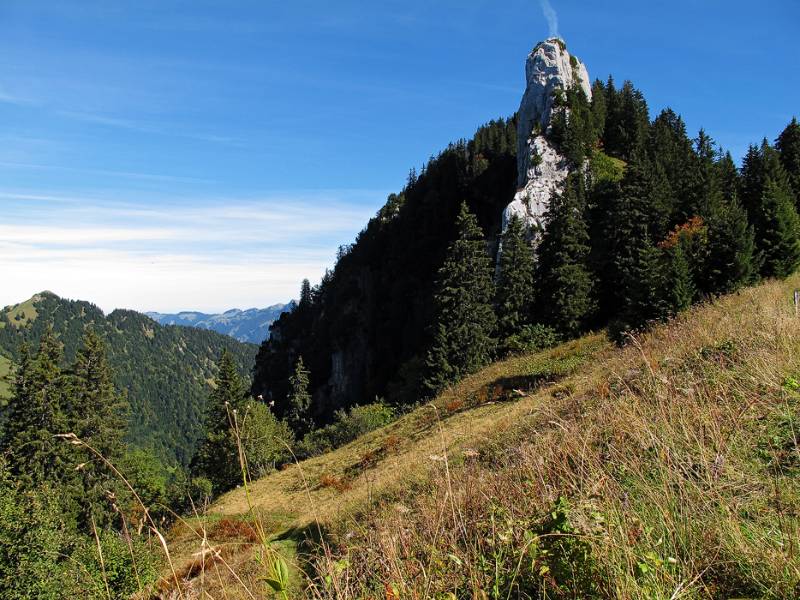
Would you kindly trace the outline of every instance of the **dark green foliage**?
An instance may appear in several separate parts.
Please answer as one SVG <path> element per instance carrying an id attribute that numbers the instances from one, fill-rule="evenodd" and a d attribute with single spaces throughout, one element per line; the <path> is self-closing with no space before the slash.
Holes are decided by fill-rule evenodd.
<path id="1" fill-rule="evenodd" d="M 69 432 L 76 434 L 78 438 L 113 464 L 119 464 L 125 454 L 124 441 L 128 403 L 115 389 L 112 380 L 112 373 L 107 362 L 104 343 L 92 329 L 88 329 L 85 335 L 67 384 L 66 402 L 63 408 Z M 104 525 L 114 518 L 114 512 L 107 500 L 107 491 L 121 486 L 116 476 L 91 452 L 81 448 L 76 450 L 83 465 L 76 474 L 79 480 L 81 512 L 79 526 L 88 531 L 92 517 L 97 525 Z"/>
<path id="2" fill-rule="evenodd" d="M 667 253 L 668 268 L 666 284 L 666 289 L 668 293 L 669 309 L 670 314 L 676 314 L 685 310 L 691 306 L 696 294 L 693 274 L 684 247 L 684 243 L 676 243 Z"/>
<path id="3" fill-rule="evenodd" d="M 562 339 L 556 330 L 549 326 L 537 323 L 533 325 L 525 325 L 520 328 L 517 333 L 509 337 L 506 341 L 505 348 L 508 353 L 523 353 L 537 352 L 557 345 Z"/>
<path id="4" fill-rule="evenodd" d="M 545 232 L 538 250 L 536 317 L 567 335 L 575 335 L 587 325 L 595 307 L 593 278 L 588 265 L 590 247 L 588 229 L 584 216 L 585 207 L 583 178 L 574 172 L 568 178 L 563 194 L 556 194 L 552 197 L 545 219 Z"/>
<path id="5" fill-rule="evenodd" d="M 640 330 L 652 322 L 663 319 L 670 314 L 671 304 L 674 298 L 667 286 L 669 281 L 666 275 L 664 255 L 662 250 L 651 243 L 646 236 L 637 250 L 633 261 L 623 273 L 623 282 L 625 293 L 624 304 L 619 316 L 611 326 L 613 336 L 620 340 L 624 339 L 623 334 Z"/>
<path id="6" fill-rule="evenodd" d="M 214 494 L 218 495 L 234 487 L 242 482 L 242 470 L 240 462 L 236 433 L 246 400 L 245 387 L 232 356 L 229 352 L 223 351 L 218 364 L 218 373 L 214 381 L 214 387 L 207 405 L 204 422 L 205 435 L 198 445 L 198 449 L 191 463 L 192 474 L 212 481 Z"/>
<path id="7" fill-rule="evenodd" d="M 787 184 L 768 177 L 765 182 L 760 204 L 754 217 L 757 234 L 757 247 L 762 261 L 761 274 L 765 277 L 785 277 L 794 272 L 800 262 L 800 222 L 791 193 Z"/>
<path id="8" fill-rule="evenodd" d="M 53 435 L 67 433 L 68 424 L 63 413 L 65 387 L 61 368 L 62 348 L 54 336 L 52 328 L 47 327 L 41 338 L 37 354 L 31 357 L 26 346 L 21 351 L 13 395 L 7 406 L 0 445 L 0 450 L 8 456 L 10 474 L 32 488 L 46 481 L 61 481 L 69 468 L 63 445 Z"/>
<path id="9" fill-rule="evenodd" d="M 396 410 L 382 402 L 360 406 L 356 406 L 347 411 L 341 410 L 336 413 L 335 422 L 307 434 L 300 444 L 298 450 L 298 455 L 303 457 L 320 455 L 348 443 L 369 432 L 387 425 L 396 419 Z"/>
<path id="10" fill-rule="evenodd" d="M 661 169 L 640 153 L 636 153 L 626 169 L 625 175 L 620 185 L 606 184 L 597 186 L 592 195 L 590 212 L 592 237 L 592 266 L 596 277 L 600 282 L 598 298 L 601 319 L 609 319 L 630 305 L 632 290 L 630 284 L 636 281 L 633 274 L 643 248 L 652 244 L 653 238 L 662 239 L 666 234 L 670 212 L 670 189 Z"/>
<path id="11" fill-rule="evenodd" d="M 670 216 L 675 221 L 683 222 L 696 215 L 691 206 L 694 202 L 694 196 L 690 189 L 692 185 L 689 175 L 696 158 L 693 152 L 692 141 L 687 137 L 685 125 L 681 117 L 670 109 L 665 109 L 654 120 L 647 139 L 647 154 L 653 164 L 659 166 L 669 187 L 665 191 L 669 198 Z"/>
<path id="12" fill-rule="evenodd" d="M 444 262 L 439 270 L 436 293 L 434 299 L 436 310 L 435 337 L 426 362 L 427 374 L 423 383 L 427 394 L 434 395 L 449 383 L 457 381 L 463 376 L 474 372 L 489 362 L 496 344 L 492 337 L 496 322 L 492 304 L 494 294 L 492 262 L 487 252 L 484 237 L 476 218 L 463 203 L 456 222 L 458 235 L 448 248 Z"/>
<path id="13" fill-rule="evenodd" d="M 755 235 L 753 227 L 748 223 L 747 214 L 738 199 L 739 176 L 730 154 L 726 154 L 716 164 L 720 201 L 707 216 L 708 236 L 707 258 L 703 274 L 705 284 L 704 289 L 711 293 L 729 293 L 752 280 L 758 272 L 758 266 L 755 255 Z"/>
<path id="14" fill-rule="evenodd" d="M 506 230 L 502 236 L 498 278 L 496 285 L 495 304 L 497 320 L 497 335 L 501 349 L 506 349 L 510 338 L 516 335 L 529 320 L 534 292 L 533 282 L 534 270 L 533 250 L 526 238 L 524 226 L 516 214 L 509 219 Z"/>
<path id="15" fill-rule="evenodd" d="M 310 372 L 306 369 L 301 355 L 297 361 L 294 372 L 289 382 L 289 390 L 288 405 L 289 407 L 288 418 L 289 425 L 296 434 L 301 437 L 313 429 L 313 421 L 310 414 L 311 404 L 311 396 L 309 392 L 309 380 Z"/>
<path id="16" fill-rule="evenodd" d="M 248 477 L 254 479 L 260 478 L 291 459 L 291 448 L 294 443 L 294 435 L 286 422 L 277 420 L 267 405 L 261 402 L 249 402 L 246 406 L 242 416 L 240 426 L 243 455 L 246 461 Z"/>
<path id="17" fill-rule="evenodd" d="M 599 126 L 594 123 L 595 115 L 581 86 L 575 83 L 563 93 L 563 99 L 557 102 L 560 107 L 553 111 L 551 118 L 549 139 L 573 165 L 581 165 L 586 158 L 590 155 L 597 142 Z"/>
<path id="18" fill-rule="evenodd" d="M 448 243 L 456 237 L 455 222 L 461 203 L 465 200 L 490 241 L 501 233 L 501 213 L 514 196 L 517 181 L 516 124 L 513 119 L 494 121 L 479 129 L 472 140 L 451 145 L 417 173 L 413 173 L 401 193 L 392 195 L 359 235 L 349 251 L 313 290 L 312 309 L 307 316 L 294 311 L 283 315 L 273 327 L 272 338 L 261 346 L 254 374 L 253 394 L 275 402 L 274 410 L 281 418 L 287 414 L 288 382 L 300 354 L 311 372 L 312 416 L 319 426 L 332 421 L 337 410 L 383 396 L 392 404 L 416 403 L 427 349 L 431 346 L 435 313 L 433 298 L 437 270 L 442 264 Z"/>
<path id="19" fill-rule="evenodd" d="M 795 117 L 791 122 L 781 133 L 776 141 L 776 148 L 779 152 L 781 162 L 787 174 L 795 199 L 797 208 L 800 212 L 800 125 Z"/>
<path id="20" fill-rule="evenodd" d="M 87 302 L 65 300 L 46 292 L 34 297 L 33 303 L 39 317 L 29 322 L 15 323 L 7 311 L 0 310 L 0 350 L 13 358 L 15 363 L 20 364 L 20 346 L 23 341 L 35 349 L 49 324 L 63 349 L 65 364 L 72 364 L 75 360 L 87 326 L 91 326 L 105 345 L 109 365 L 114 373 L 113 382 L 116 388 L 126 394 L 130 407 L 126 441 L 142 448 L 152 448 L 160 459 L 171 464 L 187 465 L 202 434 L 202 415 L 208 393 L 208 384 L 214 373 L 214 362 L 223 348 L 231 352 L 242 375 L 249 375 L 256 347 L 214 332 L 191 328 L 159 325 L 149 318 L 135 311 L 117 310 L 106 316 L 95 306 Z"/>
<path id="21" fill-rule="evenodd" d="M 605 92 L 606 119 L 603 137 L 605 152 L 612 156 L 628 161 L 638 152 L 642 151 L 649 127 L 649 113 L 647 105 L 641 92 L 633 87 L 632 82 L 626 81 L 620 90 L 615 89 L 613 78 L 609 78 Z"/>

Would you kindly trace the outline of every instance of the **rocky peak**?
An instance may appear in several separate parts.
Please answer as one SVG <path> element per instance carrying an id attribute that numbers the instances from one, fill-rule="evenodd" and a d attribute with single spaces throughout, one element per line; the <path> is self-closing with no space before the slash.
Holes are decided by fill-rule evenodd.
<path id="1" fill-rule="evenodd" d="M 592 98 L 588 71 L 583 63 L 569 53 L 563 40 L 553 37 L 537 44 L 528 56 L 526 63 L 526 89 L 519 108 L 517 129 L 518 141 L 518 191 L 513 202 L 506 207 L 503 217 L 503 228 L 513 214 L 518 215 L 528 227 L 534 239 L 543 226 L 542 219 L 554 191 L 560 191 L 569 171 L 569 163 L 547 139 L 553 113 L 557 110 L 567 110 L 556 105 L 558 90 L 564 90 L 574 85 L 580 86 L 588 98 Z"/>

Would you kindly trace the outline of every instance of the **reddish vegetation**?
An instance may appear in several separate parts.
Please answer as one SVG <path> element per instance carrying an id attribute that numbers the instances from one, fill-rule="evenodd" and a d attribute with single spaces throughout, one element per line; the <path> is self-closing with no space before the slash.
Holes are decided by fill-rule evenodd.
<path id="1" fill-rule="evenodd" d="M 694 216 L 686 222 L 675 227 L 659 245 L 659 247 L 666 249 L 674 248 L 682 239 L 690 239 L 696 237 L 706 236 L 707 228 L 702 217 Z"/>

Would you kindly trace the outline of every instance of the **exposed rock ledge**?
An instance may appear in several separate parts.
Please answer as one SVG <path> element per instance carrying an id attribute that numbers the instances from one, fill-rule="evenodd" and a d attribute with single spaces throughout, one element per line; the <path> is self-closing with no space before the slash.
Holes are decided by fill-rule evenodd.
<path id="1" fill-rule="evenodd" d="M 569 171 L 568 161 L 555 149 L 546 136 L 549 131 L 554 110 L 563 110 L 554 106 L 556 90 L 565 89 L 576 84 L 581 86 L 588 99 L 592 98 L 587 69 L 581 61 L 569 54 L 563 41 L 557 38 L 551 38 L 535 46 L 526 61 L 526 75 L 527 85 L 518 113 L 518 190 L 513 201 L 505 208 L 503 215 L 503 229 L 512 215 L 518 215 L 526 225 L 533 240 L 537 239 L 543 227 L 543 218 L 553 193 L 561 190 Z"/>

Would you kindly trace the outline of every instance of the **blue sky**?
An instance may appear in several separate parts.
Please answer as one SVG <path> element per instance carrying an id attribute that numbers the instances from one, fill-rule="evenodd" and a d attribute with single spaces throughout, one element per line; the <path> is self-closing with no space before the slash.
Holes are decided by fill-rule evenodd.
<path id="1" fill-rule="evenodd" d="M 539 1 L 357 1 L 185 0 L 0 0 L 0 305 L 15 303 L 43 289 L 95 302 L 107 310 L 119 307 L 163 311 L 263 306 L 295 297 L 303 276 L 316 281 L 333 262 L 336 246 L 349 242 L 390 193 L 401 188 L 409 169 L 491 118 L 513 114 L 524 89 L 524 58 L 535 43 L 549 34 L 549 26 Z M 692 133 L 702 126 L 737 157 L 764 135 L 772 139 L 800 108 L 800 1 L 768 0 L 757 3 L 729 0 L 617 1 L 551 0 L 560 35 L 586 64 L 592 77 L 630 79 L 645 93 L 653 112 L 670 105 L 683 115 Z"/>

